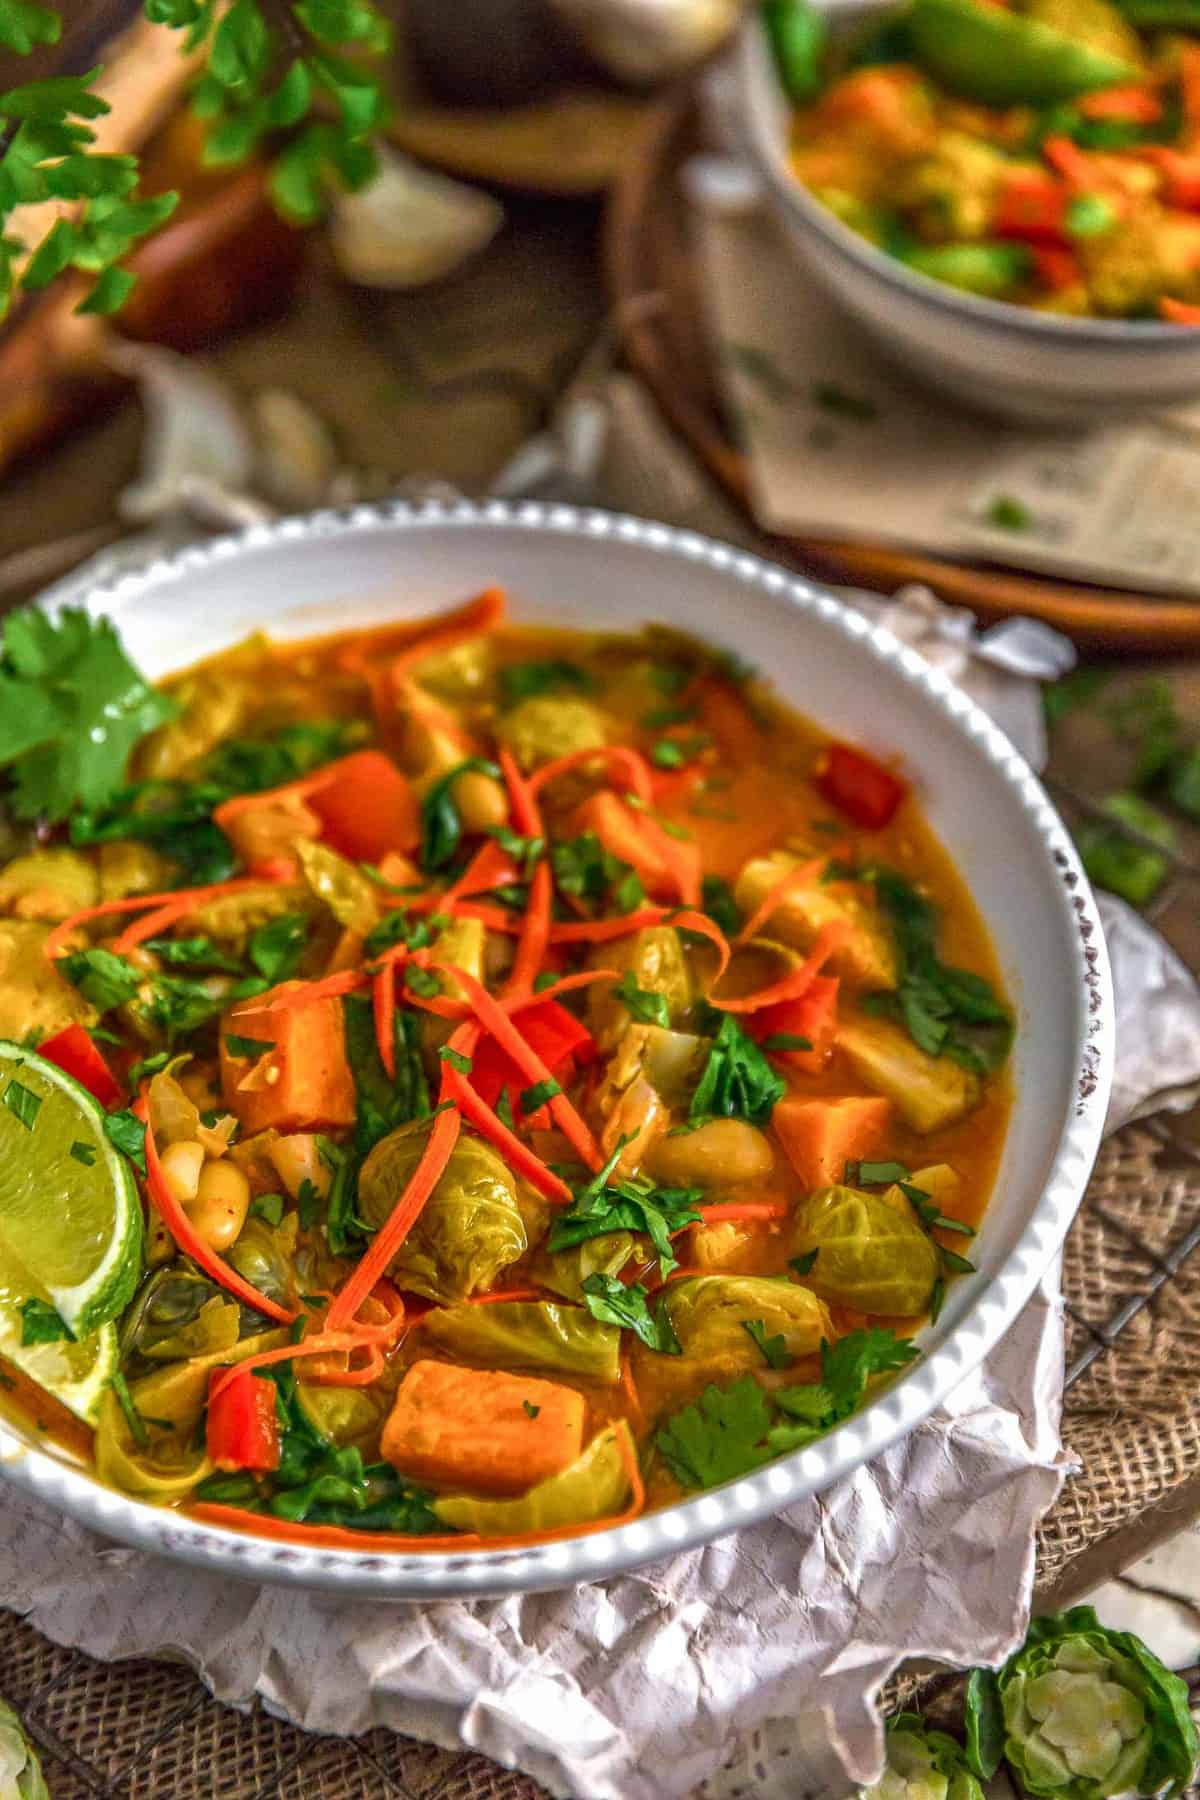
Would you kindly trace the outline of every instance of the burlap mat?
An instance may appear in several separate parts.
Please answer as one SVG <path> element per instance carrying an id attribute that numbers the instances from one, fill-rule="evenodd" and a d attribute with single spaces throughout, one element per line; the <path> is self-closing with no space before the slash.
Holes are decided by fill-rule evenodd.
<path id="1" fill-rule="evenodd" d="M 1200 1255 L 1190 1254 L 1200 1233 L 1200 1166 L 1183 1133 L 1159 1136 L 1156 1127 L 1132 1126 L 1106 1144 L 1064 1256 L 1064 1287 L 1069 1315 L 1068 1366 L 1079 1370 L 1068 1391 L 1064 1428 L 1067 1445 L 1081 1465 L 1044 1521 L 1039 1534 L 1039 1595 L 1050 1598 L 1070 1588 L 1073 1572 L 1091 1568 L 1107 1542 L 1120 1543 L 1152 1509 L 1200 1502 L 1190 1491 L 1200 1480 Z M 43 1752 L 52 1800 L 101 1795 L 130 1800 L 300 1800 L 539 1800 L 540 1787 L 477 1756 L 448 1754 L 381 1729 L 360 1740 L 314 1739 L 256 1709 L 247 1716 L 216 1704 L 190 1671 L 164 1663 L 103 1664 L 50 1643 L 10 1614 L 0 1613 L 0 1693 L 20 1710 Z"/>

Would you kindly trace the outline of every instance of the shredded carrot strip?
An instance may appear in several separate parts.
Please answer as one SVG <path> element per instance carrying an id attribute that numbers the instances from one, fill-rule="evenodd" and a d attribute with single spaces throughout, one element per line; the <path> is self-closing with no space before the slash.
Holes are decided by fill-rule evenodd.
<path id="1" fill-rule="evenodd" d="M 226 830 L 230 822 L 248 811 L 277 807 L 284 808 L 332 785 L 337 779 L 342 765 L 349 758 L 342 758 L 328 764 L 308 775 L 271 789 L 235 795 L 220 804 L 212 813 L 213 822 L 222 830 Z"/>
<path id="2" fill-rule="evenodd" d="M 470 1086 L 459 1071 L 451 1069 L 447 1082 L 447 1092 L 460 1108 L 465 1119 L 496 1147 L 513 1170 L 523 1176 L 549 1200 L 568 1204 L 573 1197 L 570 1189 L 497 1115 Z"/>
<path id="3" fill-rule="evenodd" d="M 225 1526 L 255 1534 L 324 1548 L 361 1550 L 396 1549 L 419 1551 L 501 1550 L 541 1544 L 622 1527 L 639 1517 L 645 1506 L 645 1490 L 636 1453 L 624 1433 L 618 1435 L 618 1443 L 629 1481 L 631 1498 L 623 1512 L 603 1519 L 542 1530 L 484 1539 L 475 1534 L 415 1536 L 300 1524 L 230 1506 L 208 1502 L 192 1504 L 188 1515 L 214 1525 Z"/>
<path id="4" fill-rule="evenodd" d="M 830 858 L 821 856 L 803 863 L 773 884 L 762 901 L 743 925 L 734 942 L 738 944 L 744 943 L 759 934 L 764 924 L 784 901 L 796 890 L 810 886 L 820 874 Z"/>
<path id="5" fill-rule="evenodd" d="M 649 765 L 639 752 L 627 746 L 600 746 L 569 753 L 541 766 L 528 780 L 529 792 L 535 796 L 549 783 L 561 775 L 591 763 L 602 762 L 617 775 L 623 776 L 627 790 L 632 792 L 648 807 L 653 806 L 653 785 Z"/>
<path id="6" fill-rule="evenodd" d="M 327 640 L 328 647 L 336 652 L 336 664 L 341 670 L 359 674 L 368 655 L 382 656 L 426 640 L 429 633 L 476 625 L 485 603 L 491 604 L 491 596 L 501 590 L 491 589 L 436 617 L 389 624 L 369 629 L 355 629 Z"/>
<path id="7" fill-rule="evenodd" d="M 388 673 L 394 692 L 414 664 L 432 655 L 455 649 L 497 626 L 504 616 L 506 601 L 505 591 L 497 586 L 484 591 L 463 610 L 459 622 L 444 625 L 411 643 L 391 662 Z"/>
<path id="8" fill-rule="evenodd" d="M 572 922 L 552 925 L 550 944 L 599 943 L 612 941 L 631 934 L 647 926 L 668 923 L 708 938 L 718 950 L 719 964 L 713 979 L 713 986 L 719 981 L 727 968 L 730 960 L 730 946 L 721 930 L 707 915 L 690 908 L 682 909 L 654 905 L 617 918 Z"/>
<path id="9" fill-rule="evenodd" d="M 452 977 L 465 991 L 475 1017 L 532 1083 L 552 1080 L 551 1072 L 521 1034 L 504 1008 L 475 977 L 454 966 L 431 961 L 424 952 L 417 952 L 413 960 Z M 603 1160 L 590 1130 L 566 1096 L 558 1092 L 549 1101 L 551 1114 L 583 1162 L 592 1169 L 600 1168 Z"/>
<path id="10" fill-rule="evenodd" d="M 564 975 L 535 993 L 513 993 L 502 999 L 501 1003 L 506 1011 L 513 1015 L 557 998 L 562 994 L 577 990 L 603 980 L 619 981 L 622 977 L 616 969 L 602 968 L 584 970 Z"/>
<path id="11" fill-rule="evenodd" d="M 724 1011 L 732 1013 L 749 1013 L 771 1005 L 801 997 L 809 988 L 822 967 L 850 936 L 853 928 L 848 920 L 833 920 L 820 929 L 808 958 L 802 965 L 780 981 L 749 995 L 734 999 L 722 999 L 711 993 L 709 997 L 711 1004 Z"/>
<path id="12" fill-rule="evenodd" d="M 507 885 L 519 880 L 520 872 L 513 858 L 494 840 L 489 840 L 481 846 L 464 872 L 443 897 L 445 906 L 450 907 L 459 899 Z"/>
<path id="13" fill-rule="evenodd" d="M 395 1025 L 396 1007 L 395 984 L 395 962 L 390 962 L 379 967 L 372 980 L 372 1006 L 377 1048 L 380 1060 L 390 1080 L 394 1080 L 396 1071 L 395 1050 Z"/>
<path id="14" fill-rule="evenodd" d="M 149 1197 L 182 1253 L 189 1257 L 215 1282 L 244 1304 L 284 1324 L 290 1324 L 298 1315 L 264 1295 L 212 1250 L 198 1232 L 167 1184 L 162 1168 L 149 1119 L 149 1105 L 144 1087 L 132 1111 L 145 1125 L 144 1149 L 147 1173 L 146 1184 Z"/>
<path id="15" fill-rule="evenodd" d="M 730 1221 L 773 1220 L 787 1217 L 790 1209 L 785 1202 L 729 1202 L 697 1207 L 703 1223 Z"/>
<path id="16" fill-rule="evenodd" d="M 358 1264 L 336 1295 L 326 1317 L 326 1330 L 337 1331 L 353 1318 L 367 1295 L 386 1271 L 444 1171 L 459 1136 L 462 1120 L 459 1110 L 453 1108 L 438 1114 L 418 1166 L 388 1219 L 378 1232 Z"/>
<path id="17" fill-rule="evenodd" d="M 531 877 L 528 900 L 513 966 L 505 991 L 520 991 L 531 987 L 542 965 L 549 942 L 553 893 L 552 875 L 547 856 L 544 851 Z M 523 775 L 507 745 L 499 750 L 499 763 L 506 785 L 515 830 L 528 837 L 545 837 L 544 823 L 532 788 Z"/>
<path id="18" fill-rule="evenodd" d="M 508 791 L 514 829 L 525 837 L 543 836 L 544 826 L 531 785 L 526 779 L 507 746 L 501 746 L 497 757 Z"/>
<path id="19" fill-rule="evenodd" d="M 549 863 L 543 859 L 536 867 L 530 884 L 527 908 L 513 966 L 507 986 L 512 991 L 530 990 L 544 962 L 550 939 L 552 918 L 552 877 Z"/>
<path id="20" fill-rule="evenodd" d="M 343 1369 L 326 1369 L 312 1374 L 313 1385 L 324 1387 L 336 1387 L 351 1388 L 372 1386 L 384 1374 L 386 1365 L 382 1353 L 372 1346 L 369 1350 L 367 1362 L 357 1367 L 347 1367 Z"/>
<path id="21" fill-rule="evenodd" d="M 466 899 L 457 899 L 448 904 L 446 894 L 440 893 L 399 897 L 399 909 L 418 915 L 429 913 L 451 912 L 454 917 L 479 919 L 492 930 L 508 935 L 520 935 L 522 928 L 521 922 L 497 906 Z"/>
<path id="22" fill-rule="evenodd" d="M 305 1007 L 323 999 L 337 997 L 371 986 L 371 977 L 361 969 L 339 971 L 313 981 L 288 983 L 249 1000 L 231 1015 L 235 1018 L 249 1012 L 291 1010 Z"/>
<path id="23" fill-rule="evenodd" d="M 66 940 L 83 925 L 103 917 L 162 909 L 186 902 L 188 908 L 199 903 L 261 885 L 259 881 L 244 877 L 207 886 L 114 899 L 92 907 L 84 908 L 55 925 L 45 940 L 43 953 L 47 960 L 54 961 L 65 946 Z"/>

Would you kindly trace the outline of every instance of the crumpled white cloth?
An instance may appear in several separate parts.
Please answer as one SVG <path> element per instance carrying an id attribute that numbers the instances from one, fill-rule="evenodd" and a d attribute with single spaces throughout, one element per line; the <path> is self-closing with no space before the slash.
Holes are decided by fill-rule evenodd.
<path id="1" fill-rule="evenodd" d="M 269 1706 L 310 1730 L 354 1735 L 380 1723 L 449 1747 L 468 1746 L 528 1771 L 557 1795 L 593 1800 L 651 1800 L 690 1794 L 708 1776 L 710 1795 L 729 1795 L 748 1777 L 759 1800 L 794 1800 L 799 1793 L 836 1795 L 876 1773 L 879 1738 L 871 1699 L 902 1656 L 923 1653 L 955 1663 L 1000 1658 L 1021 1635 L 1032 1577 L 1032 1524 L 1056 1494 L 1062 1470 L 1056 1425 L 1062 1369 L 1062 1330 L 1052 1276 L 987 1366 L 959 1387 L 944 1409 L 901 1444 L 821 1497 L 709 1546 L 603 1583 L 520 1599 L 389 1607 L 248 1586 L 104 1544 L 98 1537 L 16 1492 L 0 1496 L 0 1597 L 51 1637 L 104 1658 L 171 1652 L 194 1664 L 217 1697 L 243 1705 L 258 1691 Z"/>

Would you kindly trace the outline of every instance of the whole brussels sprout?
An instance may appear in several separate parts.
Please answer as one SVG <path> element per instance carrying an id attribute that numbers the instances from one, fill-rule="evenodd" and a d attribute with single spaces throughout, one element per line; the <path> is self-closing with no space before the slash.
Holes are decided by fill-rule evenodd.
<path id="1" fill-rule="evenodd" d="M 833 1336 L 828 1310 L 809 1288 L 763 1276 L 717 1275 L 684 1278 L 667 1286 L 665 1303 L 687 1363 L 702 1365 L 710 1379 L 720 1379 L 763 1369 L 762 1353 L 745 1327 L 747 1321 L 761 1321 L 764 1337 L 782 1336 L 790 1359 L 816 1354 L 822 1341 Z"/>
<path id="2" fill-rule="evenodd" d="M 12 1800 L 51 1800 L 38 1759 L 15 1712 L 0 1700 L 0 1794 L 12 1796 Z"/>
<path id="3" fill-rule="evenodd" d="M 888 1722 L 886 1742 L 886 1765 L 880 1780 L 872 1787 L 862 1791 L 862 1800 L 983 1800 L 983 1789 L 967 1765 L 961 1745 L 947 1734 L 927 1728 L 918 1715 L 903 1713 Z"/>
<path id="4" fill-rule="evenodd" d="M 1166 1668 L 1135 1635 L 1101 1627 L 1093 1609 L 1082 1605 L 1059 1616 L 1034 1621 L 1024 1647 L 1002 1668 L 996 1681 L 1004 1719 L 1004 1754 L 1029 1794 L 1063 1800 L 1100 1800 L 1126 1793 L 1178 1795 L 1192 1781 L 1200 1748 L 1184 1682 Z"/>
<path id="5" fill-rule="evenodd" d="M 444 1171 L 388 1272 L 400 1287 L 438 1301 L 461 1300 L 490 1287 L 502 1270 L 523 1256 L 529 1243 L 513 1177 L 493 1148 L 478 1139 L 463 1135 L 458 1140 Z M 427 1119 L 400 1127 L 383 1138 L 367 1156 L 359 1175 L 358 1202 L 363 1219 L 377 1230 L 389 1216 L 420 1161 L 431 1127 Z"/>
<path id="6" fill-rule="evenodd" d="M 581 750 L 602 747 L 609 740 L 608 722 L 602 712 L 587 700 L 573 697 L 544 695 L 528 698 L 498 720 L 495 727 L 497 738 L 508 747 L 523 770 L 529 772 L 541 764 Z"/>
<path id="7" fill-rule="evenodd" d="M 816 1257 L 804 1279 L 808 1286 L 828 1299 L 870 1314 L 914 1317 L 926 1311 L 939 1269 L 938 1248 L 917 1221 L 906 1199 L 899 1206 L 884 1196 L 837 1185 L 814 1194 L 799 1216 L 794 1243 L 796 1254 Z"/>

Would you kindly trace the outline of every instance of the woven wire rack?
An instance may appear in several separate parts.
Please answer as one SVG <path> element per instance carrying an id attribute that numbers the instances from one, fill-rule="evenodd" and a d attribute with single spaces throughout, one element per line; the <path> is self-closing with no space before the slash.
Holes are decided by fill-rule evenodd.
<path id="1" fill-rule="evenodd" d="M 545 1791 L 530 1779 L 475 1754 L 446 1751 L 379 1728 L 359 1739 L 316 1738 L 270 1715 L 257 1703 L 245 1714 L 216 1702 L 190 1668 L 146 1659 L 109 1665 L 49 1642 L 22 1620 L 0 1610 L 0 1694 L 19 1711 L 42 1757 L 52 1800 L 209 1800 L 303 1800 L 540 1800 Z M 1067 1294 L 1067 1439 L 1073 1395 L 1104 1377 L 1106 1362 L 1119 1356 L 1171 1294 L 1187 1312 L 1200 1309 L 1200 1240 L 1200 1113 L 1150 1119 L 1111 1140 L 1074 1228 L 1091 1262 L 1101 1242 L 1115 1249 L 1125 1279 L 1112 1305 L 1100 1312 Z M 1038 1599 L 1043 1611 L 1065 1604 L 1151 1546 L 1152 1538 L 1136 1543 L 1139 1525 L 1166 1496 L 1168 1507 L 1158 1538 L 1200 1514 L 1200 1461 L 1193 1468 L 1174 1461 L 1147 1491 L 1145 1509 L 1116 1503 L 1074 1557 L 1060 1547 L 1075 1540 L 1072 1526 L 1048 1531 L 1073 1494 L 1070 1481 L 1041 1531 L 1040 1550 L 1050 1581 L 1039 1580 Z M 1146 1169 L 1160 1169 L 1184 1197 L 1175 1226 L 1160 1242 L 1109 1198 L 1129 1176 L 1122 1143 L 1130 1144 L 1144 1192 Z M 1147 914 L 1170 939 L 1196 919 L 1200 867 L 1182 854 L 1168 851 L 1169 875 Z M 890 1685 L 952 1718 L 960 1679 L 949 1675 L 920 1681 L 901 1675 Z M 1067 783 L 1052 778 L 1048 784 L 1069 819 L 1096 816 L 1097 806 Z M 1200 1664 L 1183 1672 L 1200 1707 Z M 1129 1544 L 1104 1567 L 1105 1545 Z M 1200 1444 L 1200 1401 L 1196 1402 L 1197 1438 Z"/>

